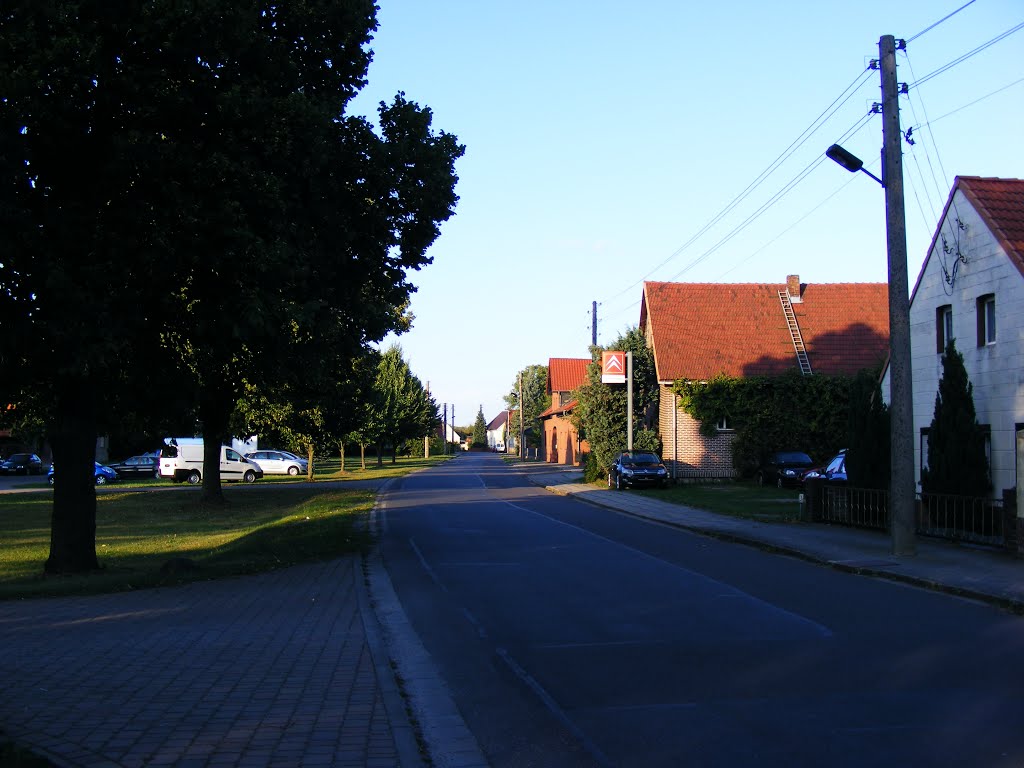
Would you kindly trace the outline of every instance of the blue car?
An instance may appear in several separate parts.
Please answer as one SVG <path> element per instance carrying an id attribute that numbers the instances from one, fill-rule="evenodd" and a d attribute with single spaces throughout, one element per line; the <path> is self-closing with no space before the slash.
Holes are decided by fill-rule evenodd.
<path id="1" fill-rule="evenodd" d="M 102 485 L 108 483 L 118 481 L 118 476 L 117 472 L 109 467 L 102 465 L 94 461 L 95 471 L 95 485 Z M 51 463 L 47 476 L 48 484 L 54 485 L 54 465 Z"/>

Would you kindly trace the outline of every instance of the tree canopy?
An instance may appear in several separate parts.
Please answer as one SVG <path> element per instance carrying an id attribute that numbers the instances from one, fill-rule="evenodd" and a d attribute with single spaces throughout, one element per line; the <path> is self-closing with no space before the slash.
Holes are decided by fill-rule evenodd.
<path id="1" fill-rule="evenodd" d="M 91 470 L 97 432 L 119 419 L 117 408 L 97 408 L 102 398 L 114 403 L 141 392 L 155 411 L 160 401 L 200 422 L 209 454 L 230 434 L 230 416 L 245 387 L 301 386 L 303 378 L 344 377 L 348 361 L 388 333 L 408 327 L 409 272 L 430 263 L 427 251 L 456 204 L 454 163 L 465 151 L 453 135 L 432 128 L 432 112 L 398 94 L 390 104 L 380 103 L 378 129 L 365 118 L 345 114 L 347 105 L 365 82 L 377 9 L 371 0 L 317 0 L 285 4 L 254 0 L 209 0 L 203 3 L 11 0 L 0 11 L 0 320 L 0 365 L 5 370 L 3 400 L 29 403 L 25 393 L 42 391 L 54 459 L 63 468 L 55 495 L 49 571 L 95 569 L 95 498 Z M 217 472 L 204 472 L 204 494 L 219 495 Z"/>
<path id="2" fill-rule="evenodd" d="M 509 430 L 518 443 L 520 431 L 520 407 L 524 415 L 525 441 L 530 447 L 539 447 L 542 440 L 542 427 L 538 416 L 551 405 L 551 398 L 547 391 L 548 366 L 536 364 L 528 366 L 519 372 L 509 393 L 504 396 L 504 400 L 510 410 Z M 520 404 L 520 380 L 522 384 L 522 404 Z"/>

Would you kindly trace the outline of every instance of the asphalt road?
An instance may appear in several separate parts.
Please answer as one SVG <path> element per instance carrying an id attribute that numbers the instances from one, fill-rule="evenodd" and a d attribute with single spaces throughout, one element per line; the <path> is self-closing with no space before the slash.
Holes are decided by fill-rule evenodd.
<path id="1" fill-rule="evenodd" d="M 1024 620 L 978 603 L 834 570 L 624 516 L 538 489 L 492 454 L 469 454 L 444 466 L 404 478 L 385 491 L 381 524 L 381 556 L 410 623 L 431 656 L 488 762 L 497 768 L 539 766 L 1024 766 L 1024 668 Z"/>

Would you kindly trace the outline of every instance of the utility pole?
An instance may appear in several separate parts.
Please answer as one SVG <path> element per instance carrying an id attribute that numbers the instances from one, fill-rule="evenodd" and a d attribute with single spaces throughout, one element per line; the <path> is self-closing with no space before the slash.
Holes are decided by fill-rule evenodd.
<path id="1" fill-rule="evenodd" d="M 632 350 L 627 350 L 626 354 L 627 370 L 626 378 L 627 384 L 627 449 L 632 451 L 633 447 L 633 354 Z"/>
<path id="2" fill-rule="evenodd" d="M 884 180 L 887 234 L 890 353 L 891 480 L 890 493 L 890 529 L 893 555 L 916 555 L 912 384 L 906 234 L 899 109 L 895 59 L 896 43 L 892 34 L 880 37 L 879 45 L 882 93 L 883 144 L 882 155 L 882 176 Z M 906 45 L 901 39 L 900 48 Z"/>
<path id="3" fill-rule="evenodd" d="M 424 438 L 424 449 L 425 459 L 429 459 L 430 455 L 430 434 L 428 433 Z M 428 380 L 426 387 L 426 392 L 429 403 L 430 388 L 430 384 Z M 436 414 L 436 410 L 434 413 Z"/>
<path id="4" fill-rule="evenodd" d="M 519 447 L 520 459 L 526 461 L 526 456 L 524 438 L 525 434 L 524 413 L 523 388 L 522 372 L 520 372 L 518 378 L 519 400 Z"/>
<path id="5" fill-rule="evenodd" d="M 448 415 L 447 417 L 448 408 L 447 403 L 444 403 L 443 408 L 443 432 L 444 436 L 443 440 L 444 446 L 444 455 L 447 455 L 449 450 L 448 429 Z"/>
<path id="6" fill-rule="evenodd" d="M 592 305 L 592 342 L 591 346 L 597 347 L 597 302 L 593 300 Z"/>

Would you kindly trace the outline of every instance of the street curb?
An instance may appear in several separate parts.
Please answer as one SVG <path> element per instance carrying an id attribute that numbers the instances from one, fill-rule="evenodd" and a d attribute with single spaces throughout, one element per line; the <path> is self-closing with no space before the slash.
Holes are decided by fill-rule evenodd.
<path id="1" fill-rule="evenodd" d="M 696 526 L 689 526 L 673 521 L 656 519 L 644 514 L 627 510 L 581 495 L 578 491 L 566 490 L 560 486 L 542 486 L 548 491 L 557 495 L 573 497 L 584 503 L 650 522 L 668 526 L 718 540 L 741 544 L 769 552 L 788 556 L 850 574 L 874 577 L 989 604 L 1017 615 L 1024 615 L 1024 601 L 1015 598 L 1005 597 L 963 587 L 954 586 L 933 580 L 908 574 L 881 570 L 865 566 L 852 565 L 818 556 L 798 549 L 764 541 L 753 537 Z"/>
<path id="2" fill-rule="evenodd" d="M 475 737 L 465 723 L 445 683 L 438 674 L 432 659 L 409 622 L 384 565 L 379 548 L 375 545 L 363 559 L 373 612 L 381 630 L 383 655 L 387 657 L 387 662 L 377 674 L 387 677 L 395 688 L 401 711 L 393 716 L 389 707 L 389 720 L 409 724 L 408 733 L 412 740 L 416 755 L 402 754 L 401 767 L 431 765 L 449 768 L 489 768 Z M 370 515 L 371 532 L 376 536 L 379 514 L 387 508 L 385 493 L 408 476 L 389 479 L 380 489 Z M 397 679 L 402 681 L 400 691 Z"/>

